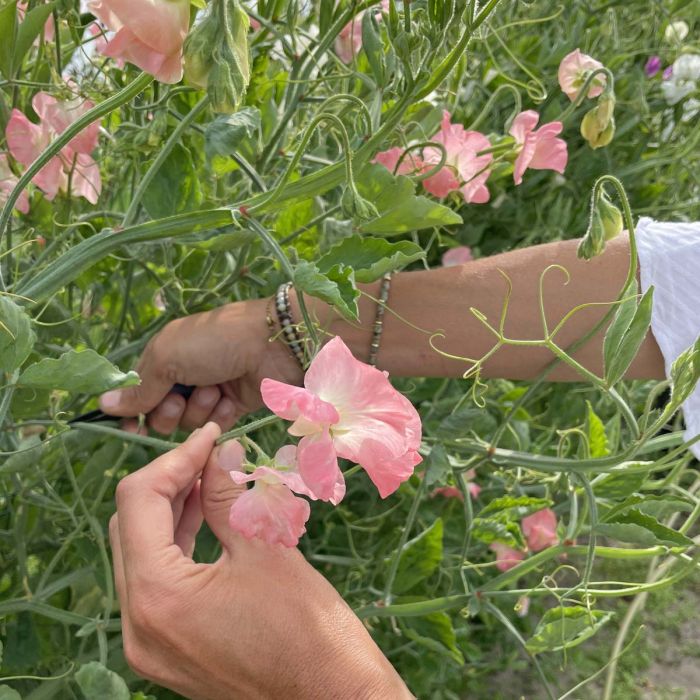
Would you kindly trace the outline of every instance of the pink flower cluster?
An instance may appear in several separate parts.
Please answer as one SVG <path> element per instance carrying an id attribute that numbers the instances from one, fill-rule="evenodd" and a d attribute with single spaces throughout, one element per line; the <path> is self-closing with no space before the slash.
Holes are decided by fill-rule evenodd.
<path id="1" fill-rule="evenodd" d="M 33 123 L 19 109 L 13 109 L 5 133 L 10 154 L 20 165 L 29 166 L 53 140 L 94 105 L 89 101 L 78 98 L 62 102 L 45 92 L 39 92 L 33 97 L 32 106 L 40 120 L 38 124 Z M 101 189 L 100 169 L 90 154 L 98 147 L 99 124 L 95 121 L 69 142 L 55 157 L 51 159 L 32 180 L 41 189 L 49 200 L 53 200 L 59 191 L 67 192 L 70 182 L 70 194 L 83 197 L 93 204 L 97 202 Z"/>
<path id="2" fill-rule="evenodd" d="M 427 192 L 441 198 L 458 190 L 466 203 L 484 203 L 489 201 L 490 193 L 486 184 L 490 176 L 494 160 L 492 144 L 487 137 L 479 132 L 465 129 L 462 125 L 452 123 L 450 112 L 444 111 L 440 129 L 430 140 L 434 143 L 441 144 L 445 153 L 445 161 L 438 171 L 423 179 L 423 186 Z M 513 177 L 516 185 L 521 184 L 524 172 L 528 169 L 550 169 L 563 174 L 567 163 L 568 155 L 566 142 L 556 136 L 561 133 L 563 126 L 561 122 L 551 122 L 536 128 L 540 116 L 535 111 L 529 110 L 521 113 L 515 118 L 509 132 L 514 141 L 511 152 L 515 157 Z M 422 156 L 411 151 L 402 158 L 403 150 L 397 147 L 378 153 L 374 160 L 397 174 L 426 174 L 439 165 L 442 159 L 442 149 L 429 146 L 423 149 Z"/>
<path id="3" fill-rule="evenodd" d="M 527 551 L 538 552 L 558 543 L 559 539 L 557 533 L 557 521 L 556 514 L 548 507 L 524 518 L 521 523 L 522 530 L 527 542 Z M 501 571 L 505 572 L 512 568 L 525 558 L 526 551 L 513 549 L 502 543 L 495 542 L 490 545 L 490 549 L 496 553 L 496 567 Z"/>
<path id="4" fill-rule="evenodd" d="M 421 423 L 417 412 L 409 400 L 393 388 L 386 373 L 355 359 L 342 340 L 338 336 L 325 345 L 310 364 L 302 388 L 265 378 L 261 385 L 262 398 L 268 409 L 282 418 L 293 422 L 288 431 L 291 435 L 301 438 L 297 446 L 287 446 L 279 450 L 271 464 L 259 465 L 250 473 L 243 472 L 244 452 L 241 446 L 240 470 L 230 472 L 235 483 L 254 482 L 254 486 L 239 497 L 231 511 L 231 527 L 247 537 L 259 537 L 268 542 L 294 546 L 305 530 L 304 525 L 310 514 L 308 503 L 293 493 L 338 504 L 345 495 L 345 480 L 337 462 L 339 457 L 353 461 L 365 470 L 384 499 L 413 474 L 414 466 L 420 462 Z"/>

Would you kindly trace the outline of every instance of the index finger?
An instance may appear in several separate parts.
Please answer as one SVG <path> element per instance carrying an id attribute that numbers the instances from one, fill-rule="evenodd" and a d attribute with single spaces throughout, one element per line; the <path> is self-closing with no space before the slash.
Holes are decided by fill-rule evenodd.
<path id="1" fill-rule="evenodd" d="M 152 576 L 154 568 L 174 549 L 182 557 L 182 552 L 175 544 L 175 532 L 172 504 L 179 494 L 189 487 L 203 469 L 220 432 L 219 425 L 208 422 L 202 429 L 192 434 L 188 440 L 170 452 L 158 458 L 140 470 L 124 478 L 117 487 L 117 507 L 120 541 L 123 554 L 125 574 L 127 579 L 145 574 Z"/>

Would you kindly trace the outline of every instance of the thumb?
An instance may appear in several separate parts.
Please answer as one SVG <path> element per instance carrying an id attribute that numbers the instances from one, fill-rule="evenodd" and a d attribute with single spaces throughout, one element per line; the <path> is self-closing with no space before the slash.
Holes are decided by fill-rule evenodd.
<path id="1" fill-rule="evenodd" d="M 149 361 L 149 355 L 147 350 L 137 368 L 141 381 L 139 385 L 105 392 L 99 399 L 100 408 L 108 415 L 123 417 L 132 417 L 152 411 L 165 397 L 171 390 L 175 382 L 173 378 L 173 372 L 161 371 Z"/>
<path id="2" fill-rule="evenodd" d="M 244 492 L 246 488 L 244 484 L 239 485 L 234 483 L 227 472 L 240 468 L 244 453 L 242 446 L 235 440 L 229 440 L 214 448 L 211 453 L 202 475 L 201 486 L 201 497 L 202 511 L 205 519 L 210 528 L 225 548 L 229 550 L 237 536 L 231 529 L 229 523 L 229 514 L 231 507 L 240 494 Z"/>

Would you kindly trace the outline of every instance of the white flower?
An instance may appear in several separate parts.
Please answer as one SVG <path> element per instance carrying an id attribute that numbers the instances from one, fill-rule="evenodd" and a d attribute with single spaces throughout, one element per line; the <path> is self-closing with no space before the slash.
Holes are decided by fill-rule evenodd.
<path id="1" fill-rule="evenodd" d="M 673 78 L 696 81 L 700 80 L 700 54 L 694 54 L 686 53 L 677 58 L 673 65 Z"/>
<path id="2" fill-rule="evenodd" d="M 696 88 L 696 84 L 694 81 L 682 80 L 678 80 L 674 77 L 670 80 L 661 82 L 661 89 L 668 104 L 671 105 L 675 105 L 688 95 L 692 93 Z"/>
<path id="3" fill-rule="evenodd" d="M 684 21 L 680 20 L 671 23 L 667 26 L 664 35 L 665 40 L 670 43 L 680 43 L 688 36 L 689 30 L 688 24 Z"/>

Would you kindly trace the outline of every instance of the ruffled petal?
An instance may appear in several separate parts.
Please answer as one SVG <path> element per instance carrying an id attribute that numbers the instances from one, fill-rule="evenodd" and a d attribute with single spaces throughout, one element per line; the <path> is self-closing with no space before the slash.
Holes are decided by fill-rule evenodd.
<path id="1" fill-rule="evenodd" d="M 305 524 L 310 515 L 310 504 L 303 499 L 295 496 L 289 488 L 282 484 L 270 484 L 263 481 L 259 481 L 239 497 L 232 505 L 229 516 L 229 523 L 232 529 L 250 539 L 259 538 L 270 544 L 281 544 L 288 547 L 297 546 L 300 537 L 306 532 Z"/>
<path id="2" fill-rule="evenodd" d="M 275 414 L 286 420 L 296 420 L 301 417 L 310 423 L 320 426 L 338 423 L 339 417 L 336 408 L 330 403 L 321 399 L 315 391 L 286 384 L 266 377 L 261 384 L 261 395 L 264 403 Z"/>
<path id="3" fill-rule="evenodd" d="M 337 455 L 328 431 L 305 437 L 299 442 L 297 454 L 299 468 L 299 472 L 307 486 L 318 499 L 328 501 L 335 505 L 343 498 L 345 491 L 344 479 L 338 465 Z"/>
<path id="4" fill-rule="evenodd" d="M 557 526 L 557 520 L 556 515 L 551 509 L 547 508 L 539 511 L 531 515 L 524 518 L 521 523 L 522 530 L 527 540 L 529 549 L 533 552 L 537 552 L 554 545 L 558 543 L 559 539 L 556 532 Z"/>

